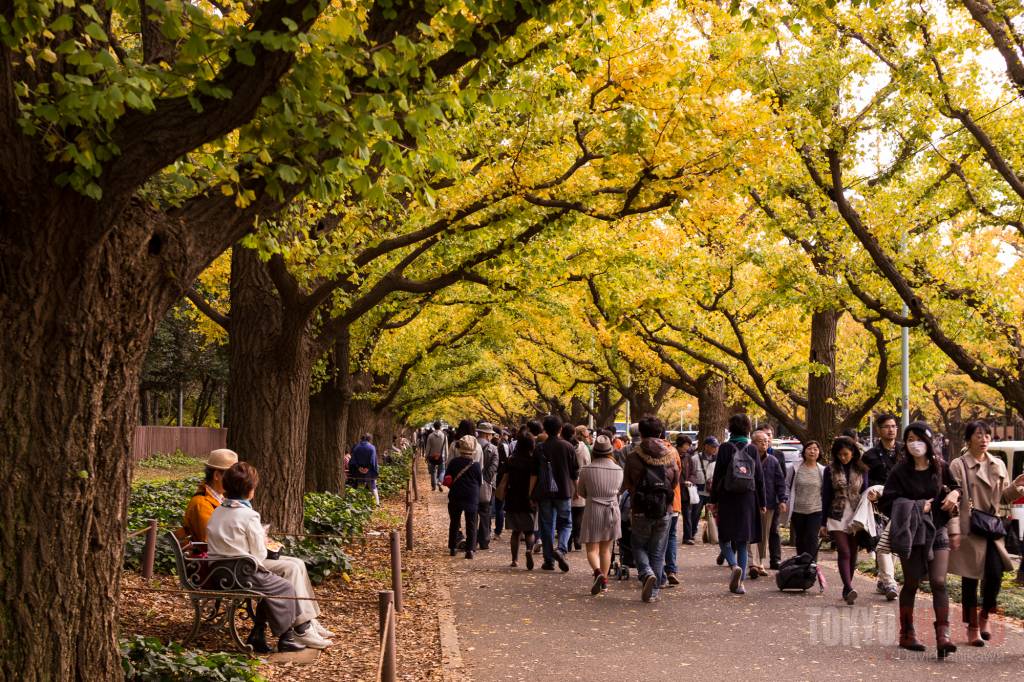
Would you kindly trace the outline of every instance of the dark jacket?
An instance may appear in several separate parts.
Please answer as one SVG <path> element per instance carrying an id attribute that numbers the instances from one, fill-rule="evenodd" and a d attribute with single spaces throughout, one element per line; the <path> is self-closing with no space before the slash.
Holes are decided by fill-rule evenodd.
<path id="1" fill-rule="evenodd" d="M 777 458 L 769 453 L 760 461 L 764 480 L 765 500 L 767 509 L 776 509 L 780 503 L 788 502 L 789 495 L 784 470 L 780 468 Z"/>
<path id="2" fill-rule="evenodd" d="M 540 476 L 541 467 L 545 458 L 549 464 L 552 476 L 558 488 L 557 492 L 545 495 L 545 499 L 569 499 L 573 497 L 575 492 L 575 482 L 578 478 L 579 468 L 575 450 L 569 442 L 561 438 L 549 438 L 545 441 L 538 444 L 535 451 L 536 465 L 535 475 Z"/>
<path id="3" fill-rule="evenodd" d="M 353 448 L 349 464 L 349 477 L 354 480 L 365 481 L 375 480 L 379 474 L 376 450 L 374 445 L 367 441 L 362 441 Z M 358 470 L 361 468 L 369 469 L 367 473 L 363 473 Z"/>
<path id="4" fill-rule="evenodd" d="M 504 505 L 505 513 L 528 513 L 534 511 L 534 504 L 530 496 L 530 481 L 536 470 L 536 459 L 531 455 L 517 454 L 507 459 L 505 463 L 500 465 L 498 475 L 499 485 L 502 477 L 507 477 Z"/>
<path id="5" fill-rule="evenodd" d="M 931 512 L 936 528 L 940 528 L 946 525 L 951 517 L 941 509 L 942 501 L 951 490 L 960 490 L 960 485 L 952 475 L 948 466 L 940 462 L 940 470 L 938 474 L 930 471 L 916 471 L 912 459 L 901 459 L 890 472 L 878 504 L 879 509 L 883 514 L 892 517 L 892 507 L 898 499 L 907 499 L 916 501 L 932 500 Z"/>
<path id="6" fill-rule="evenodd" d="M 764 475 L 759 456 L 752 445 L 729 441 L 721 446 L 717 455 L 709 503 L 718 505 L 717 510 L 718 535 L 720 541 L 744 543 L 759 542 L 761 538 L 761 524 L 760 509 L 766 506 Z M 725 485 L 727 473 L 732 465 L 733 456 L 738 448 L 750 447 L 755 465 L 754 478 L 756 483 L 754 491 L 739 493 L 727 491 Z"/>
<path id="7" fill-rule="evenodd" d="M 476 509 L 479 504 L 479 494 L 482 477 L 480 465 L 470 457 L 456 456 L 450 461 L 445 471 L 446 476 L 451 475 L 453 482 L 448 494 L 449 502 L 454 502 L 466 508 Z M 464 474 L 460 474 L 466 467 L 470 467 Z"/>
<path id="8" fill-rule="evenodd" d="M 896 464 L 901 459 L 903 452 L 903 443 L 898 441 L 894 445 L 894 450 L 890 452 L 883 448 L 879 440 L 875 446 L 866 451 L 862 456 L 862 460 L 869 470 L 869 485 L 885 485 L 888 476 Z"/>
<path id="9" fill-rule="evenodd" d="M 928 557 L 932 558 L 932 550 L 936 529 L 932 515 L 923 512 L 923 507 L 927 500 L 913 500 L 906 498 L 897 498 L 889 507 L 890 518 L 889 531 L 889 541 L 892 552 L 904 559 L 909 558 L 914 546 L 926 546 L 928 551 Z"/>
<path id="10" fill-rule="evenodd" d="M 630 450 L 626 457 L 622 486 L 622 490 L 628 491 L 631 497 L 636 494 L 636 486 L 644 479 L 646 467 L 664 467 L 665 475 L 670 488 L 674 490 L 679 482 L 679 471 L 676 466 L 677 452 L 662 440 L 654 438 L 646 438 Z M 670 511 L 674 501 L 674 494 L 673 499 L 668 502 Z"/>

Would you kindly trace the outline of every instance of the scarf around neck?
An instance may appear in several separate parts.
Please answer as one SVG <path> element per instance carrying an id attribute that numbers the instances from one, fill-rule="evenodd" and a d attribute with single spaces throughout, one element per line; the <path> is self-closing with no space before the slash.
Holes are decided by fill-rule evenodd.
<path id="1" fill-rule="evenodd" d="M 242 506 L 252 509 L 251 501 L 243 499 L 226 498 L 222 504 L 225 508 L 244 507 Z"/>

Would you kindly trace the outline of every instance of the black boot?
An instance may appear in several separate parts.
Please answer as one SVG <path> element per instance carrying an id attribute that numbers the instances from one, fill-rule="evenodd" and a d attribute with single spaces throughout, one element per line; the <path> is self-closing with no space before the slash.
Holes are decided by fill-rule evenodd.
<path id="1" fill-rule="evenodd" d="M 279 636 L 277 647 L 278 652 L 294 652 L 303 650 L 307 648 L 306 646 L 295 639 L 295 634 L 293 629 L 289 628 L 286 632 Z"/>
<path id="2" fill-rule="evenodd" d="M 251 647 L 253 653 L 262 654 L 270 653 L 271 649 L 266 638 L 266 622 L 255 622 L 252 630 L 247 638 L 245 643 Z"/>

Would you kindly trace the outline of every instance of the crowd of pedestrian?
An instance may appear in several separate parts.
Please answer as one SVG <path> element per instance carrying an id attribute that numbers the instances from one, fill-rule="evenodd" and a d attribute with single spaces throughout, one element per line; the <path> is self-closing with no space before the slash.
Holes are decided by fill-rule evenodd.
<path id="1" fill-rule="evenodd" d="M 728 568 L 728 589 L 735 595 L 745 595 L 745 582 L 785 569 L 788 563 L 815 567 L 823 542 L 834 548 L 841 585 L 841 599 L 852 606 L 859 597 L 853 579 L 861 550 L 875 555 L 878 594 L 890 601 L 898 600 L 901 648 L 924 651 L 915 631 L 914 606 L 922 581 L 930 583 L 938 657 L 957 651 L 950 634 L 947 574 L 961 575 L 966 644 L 982 647 L 991 636 L 990 616 L 996 612 L 1003 572 L 1013 568 L 1003 540 L 1007 530 L 999 508 L 1024 497 L 1024 475 L 1011 479 L 1002 460 L 987 452 L 992 430 L 984 421 L 973 421 L 965 427 L 966 452 L 955 458 L 935 446 L 936 439 L 926 422 L 912 422 L 900 436 L 897 417 L 885 413 L 875 420 L 879 440 L 865 450 L 853 432 L 833 439 L 827 449 L 813 439 L 802 443 L 800 459 L 790 463 L 774 445 L 770 427 L 754 428 L 744 413 L 730 417 L 726 441 L 707 434 L 697 446 L 687 434 L 670 443 L 661 420 L 647 415 L 623 433 L 612 427 L 596 429 L 568 424 L 553 414 L 511 430 L 465 419 L 453 430 L 438 422 L 418 432 L 418 445 L 428 467 L 432 490 L 448 491 L 449 553 L 471 559 L 507 529 L 512 568 L 534 569 L 534 553 L 542 553 L 541 570 L 569 572 L 568 553 L 583 549 L 592 572 L 591 594 L 604 594 L 615 571 L 634 567 L 643 602 L 658 601 L 661 590 L 679 584 L 679 549 L 700 539 L 718 547 L 717 564 Z M 797 555 L 783 563 L 780 527 L 787 527 Z M 894 555 L 900 558 L 903 586 L 896 582 Z"/>

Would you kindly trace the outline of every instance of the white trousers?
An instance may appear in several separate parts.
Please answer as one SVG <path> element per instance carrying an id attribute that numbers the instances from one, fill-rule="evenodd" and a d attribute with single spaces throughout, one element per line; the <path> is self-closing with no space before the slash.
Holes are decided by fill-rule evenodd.
<path id="1" fill-rule="evenodd" d="M 314 597 L 313 588 L 303 561 L 299 558 L 287 556 L 280 556 L 279 560 L 267 559 L 262 562 L 266 569 L 276 575 L 288 581 L 294 588 L 296 597 Z M 319 616 L 320 610 L 316 602 L 308 600 L 297 600 L 297 613 L 294 625 L 299 625 Z"/>

